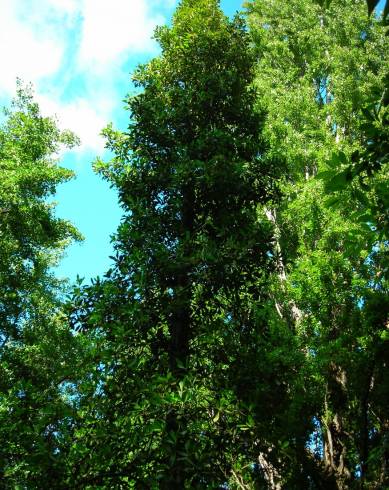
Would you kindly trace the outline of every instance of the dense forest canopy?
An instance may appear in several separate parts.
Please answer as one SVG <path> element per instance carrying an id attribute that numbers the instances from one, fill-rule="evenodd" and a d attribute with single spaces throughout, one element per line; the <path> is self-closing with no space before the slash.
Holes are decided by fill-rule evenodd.
<path id="1" fill-rule="evenodd" d="M 8 489 L 301 489 L 389 489 L 389 320 L 388 271 L 389 38 L 385 19 L 370 14 L 378 2 L 361 0 L 295 0 L 249 0 L 242 15 L 231 20 L 222 13 L 217 0 L 181 0 L 169 27 L 163 25 L 154 32 L 162 53 L 133 72 L 136 95 L 127 96 L 128 128 L 121 132 L 109 125 L 103 132 L 113 156 L 107 163 L 97 157 L 93 168 L 116 189 L 124 215 L 114 239 L 115 256 L 112 268 L 90 284 L 65 285 L 51 273 L 67 244 L 82 237 L 70 223 L 57 218 L 50 200 L 57 186 L 74 176 L 53 158 L 62 144 L 71 148 L 79 141 L 70 131 L 61 132 L 52 118 L 43 117 L 29 90 L 19 84 L 15 102 L 6 112 L 0 133 L 0 488 Z"/>

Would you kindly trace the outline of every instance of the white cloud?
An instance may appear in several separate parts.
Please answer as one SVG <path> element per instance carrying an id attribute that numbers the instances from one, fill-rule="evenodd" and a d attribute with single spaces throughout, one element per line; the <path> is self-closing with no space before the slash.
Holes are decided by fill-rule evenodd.
<path id="1" fill-rule="evenodd" d="M 131 55 L 156 53 L 156 44 L 151 38 L 155 26 L 167 22 L 160 12 L 165 12 L 175 4 L 176 0 L 83 0 L 0 0 L 0 57 L 1 61 L 0 96 L 9 98 L 15 93 L 16 77 L 21 78 L 25 83 L 32 82 L 43 112 L 48 115 L 56 115 L 62 128 L 69 128 L 81 138 L 82 144 L 78 151 L 91 150 L 97 153 L 102 151 L 104 143 L 99 134 L 109 121 L 115 119 L 115 112 L 121 104 L 125 91 L 117 94 L 118 86 L 123 86 L 129 78 L 124 67 Z"/>
<path id="2" fill-rule="evenodd" d="M 60 10 L 67 14 L 72 14 L 76 13 L 77 9 L 77 6 L 79 2 L 76 0 L 48 0 L 50 4 L 51 4 L 53 8 Z"/>
<path id="3" fill-rule="evenodd" d="M 75 99 L 68 103 L 63 103 L 59 102 L 54 98 L 38 95 L 37 100 L 44 115 L 49 115 L 57 118 L 60 129 L 70 129 L 81 139 L 81 145 L 74 151 L 81 152 L 89 150 L 99 154 L 103 151 L 105 142 L 100 135 L 101 130 L 107 125 L 108 120 L 106 112 L 95 110 L 88 100 L 79 98 Z"/>
<path id="4" fill-rule="evenodd" d="M 81 41 L 79 55 L 80 66 L 85 66 L 97 68 L 121 57 L 124 53 L 135 52 L 149 52 L 155 50 L 155 45 L 151 39 L 155 26 L 164 22 L 163 16 L 150 16 L 146 0 L 111 0 L 109 3 L 103 0 L 99 1 L 93 0 L 84 0 L 82 12 L 83 20 Z"/>
<path id="5" fill-rule="evenodd" d="M 42 78 L 56 73 L 60 68 L 64 49 L 64 45 L 54 32 L 51 26 L 47 24 L 40 25 L 38 29 L 28 23 L 20 19 L 16 8 L 18 2 L 0 0 L 0 17 L 1 21 L 0 36 L 0 53 L 1 65 L 0 90 L 4 91 L 9 94 L 14 92 L 16 77 L 35 82 Z"/>

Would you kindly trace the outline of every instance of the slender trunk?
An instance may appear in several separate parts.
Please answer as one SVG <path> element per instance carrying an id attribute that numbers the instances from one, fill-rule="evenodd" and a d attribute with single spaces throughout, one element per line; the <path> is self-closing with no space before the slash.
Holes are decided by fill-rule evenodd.
<path id="1" fill-rule="evenodd" d="M 281 232 L 277 220 L 276 209 L 265 209 L 266 218 L 273 224 L 274 229 L 274 233 L 273 237 L 276 268 L 282 291 L 285 292 L 285 285 L 287 278 L 286 269 L 280 243 L 280 238 Z M 275 298 L 275 305 L 277 312 L 281 318 L 287 320 L 292 329 L 302 319 L 303 315 L 302 311 L 301 311 L 293 300 L 289 302 L 288 307 L 289 307 L 287 313 L 285 310 L 285 306 L 280 304 Z"/>
<path id="2" fill-rule="evenodd" d="M 364 394 L 361 401 L 361 435 L 360 448 L 361 470 L 361 480 L 364 481 L 368 472 L 369 444 L 369 420 L 368 416 L 369 404 L 369 399 L 370 393 L 374 385 L 374 362 L 370 364 L 366 380 Z"/>
<path id="3" fill-rule="evenodd" d="M 188 272 L 184 270 L 178 274 L 176 284 L 174 291 L 173 306 L 169 321 L 170 344 L 169 347 L 169 358 L 170 368 L 172 372 L 176 377 L 181 378 L 183 374 L 183 367 L 189 354 L 190 326 L 191 321 L 190 302 L 190 282 Z"/>
<path id="4" fill-rule="evenodd" d="M 281 479 L 281 474 L 273 464 L 269 461 L 267 456 L 265 453 L 261 452 L 258 457 L 258 462 L 263 472 L 265 480 L 266 480 L 269 490 L 282 490 Z"/>
<path id="5" fill-rule="evenodd" d="M 352 477 L 350 469 L 348 468 L 347 453 L 347 449 L 350 442 L 349 437 L 345 429 L 343 419 L 343 414 L 348 405 L 346 396 L 347 384 L 347 377 L 344 369 L 332 363 L 330 369 L 325 400 L 325 408 L 328 417 L 324 424 L 323 436 L 324 454 L 324 463 L 326 468 L 326 472 L 334 477 L 336 481 L 336 488 L 340 490 L 347 489 Z"/>
<path id="6" fill-rule="evenodd" d="M 313 483 L 316 490 L 336 490 L 338 489 L 336 481 L 333 475 L 328 473 L 327 469 L 323 461 L 316 458 L 312 452 L 309 449 L 305 448 L 300 454 L 300 460 L 301 464 L 305 471 L 310 477 Z"/>
<path id="7" fill-rule="evenodd" d="M 194 214 L 193 189 L 189 183 L 183 193 L 182 216 L 182 228 L 183 252 L 182 257 L 177 258 L 177 268 L 174 279 L 172 302 L 172 309 L 168 323 L 170 336 L 169 349 L 169 359 L 170 369 L 177 381 L 184 378 L 186 370 L 186 362 L 189 355 L 189 343 L 191 335 L 191 285 L 189 260 L 191 252 L 190 241 L 194 226 Z M 184 451 L 185 440 L 182 434 L 182 425 L 186 422 L 179 419 L 177 414 L 174 410 L 167 416 L 167 431 L 175 434 L 176 442 L 173 457 L 173 462 L 168 462 L 171 466 L 171 477 L 167 488 L 183 490 L 185 482 L 185 468 L 179 458 Z"/>
<path id="8" fill-rule="evenodd" d="M 169 326 L 170 339 L 169 354 L 170 367 L 173 373 L 179 378 L 183 375 L 181 366 L 184 365 L 189 354 L 189 343 L 191 331 L 191 281 L 190 277 L 191 273 L 190 259 L 192 250 L 191 243 L 194 226 L 194 193 L 192 185 L 189 182 L 183 190 L 183 196 L 181 214 L 181 227 L 179 239 L 181 243 L 182 250 L 176 260 L 177 267 L 174 275 L 173 284 L 172 309 L 170 317 L 168 322 Z"/>

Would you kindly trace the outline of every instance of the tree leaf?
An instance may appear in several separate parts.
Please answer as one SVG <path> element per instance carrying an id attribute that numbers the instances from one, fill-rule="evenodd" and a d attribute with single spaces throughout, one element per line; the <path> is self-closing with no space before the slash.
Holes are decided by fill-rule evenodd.
<path id="1" fill-rule="evenodd" d="M 343 171 L 337 174 L 326 184 L 326 188 L 328 192 L 334 192 L 342 190 L 344 190 L 347 186 L 352 177 L 350 168 L 348 168 Z"/>

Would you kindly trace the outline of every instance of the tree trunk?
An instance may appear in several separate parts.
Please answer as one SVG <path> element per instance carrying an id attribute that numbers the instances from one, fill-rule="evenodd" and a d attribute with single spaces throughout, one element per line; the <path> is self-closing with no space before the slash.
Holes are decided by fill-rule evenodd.
<path id="1" fill-rule="evenodd" d="M 325 407 L 327 414 L 331 413 L 331 417 L 325 421 L 323 433 L 324 457 L 324 463 L 326 468 L 326 472 L 334 477 L 336 481 L 336 488 L 340 490 L 349 488 L 349 484 L 351 479 L 351 472 L 347 465 L 347 448 L 350 442 L 349 437 L 345 430 L 343 420 L 343 413 L 347 406 L 347 399 L 346 395 L 347 383 L 347 377 L 344 369 L 332 362 L 330 366 L 329 379 L 327 385 L 327 393 L 325 399 Z"/>
<path id="2" fill-rule="evenodd" d="M 170 369 L 177 381 L 185 378 L 187 359 L 189 355 L 189 343 L 191 335 L 191 282 L 190 275 L 191 269 L 187 261 L 191 256 L 191 242 L 194 225 L 194 193 L 192 187 L 189 182 L 183 192 L 182 217 L 181 224 L 182 228 L 183 252 L 182 257 L 177 257 L 177 268 L 174 275 L 171 311 L 168 323 L 170 336 L 169 349 L 169 361 Z M 184 451 L 185 439 L 181 433 L 183 420 L 179 420 L 176 412 L 172 411 L 167 418 L 167 431 L 176 434 L 176 442 L 174 450 L 174 461 L 171 465 L 171 477 L 167 488 L 180 490 L 184 489 L 185 475 L 185 469 L 179 458 Z"/>

